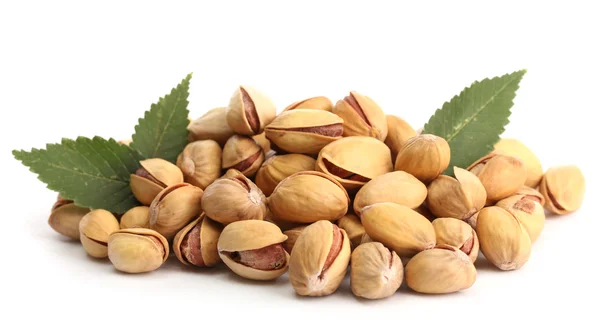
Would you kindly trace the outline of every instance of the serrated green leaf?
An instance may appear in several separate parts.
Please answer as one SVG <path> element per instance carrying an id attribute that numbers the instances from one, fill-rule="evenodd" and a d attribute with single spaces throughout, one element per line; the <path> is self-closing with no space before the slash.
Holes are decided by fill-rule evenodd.
<path id="1" fill-rule="evenodd" d="M 130 175 L 140 168 L 139 160 L 143 159 L 137 152 L 125 145 L 121 145 L 113 139 L 107 140 L 97 136 L 92 139 L 79 137 L 75 140 L 63 139 L 61 144 L 47 144 L 45 149 L 33 149 L 29 152 L 14 150 L 12 154 L 34 173 L 38 174 L 38 179 L 47 184 L 47 188 L 58 192 L 64 197 L 73 200 L 77 205 L 94 209 L 102 208 L 115 213 L 122 213 L 139 204 L 131 191 L 129 184 Z"/>
<path id="2" fill-rule="evenodd" d="M 471 86 L 464 89 L 459 95 L 455 96 L 438 109 L 425 125 L 423 133 L 433 134 L 446 139 L 451 149 L 451 159 L 448 169 L 443 173 L 453 175 L 453 166 L 465 168 L 478 159 L 492 150 L 494 145 L 499 139 L 509 121 L 510 112 L 516 92 L 519 87 L 519 83 L 526 71 L 522 70 L 501 76 L 474 82 Z"/>
<path id="3" fill-rule="evenodd" d="M 135 132 L 132 137 L 131 147 L 137 150 L 146 158 L 161 158 L 169 161 L 175 163 L 177 157 L 183 150 L 187 143 L 188 132 L 187 127 L 189 123 L 188 116 L 189 112 L 187 108 L 188 104 L 189 88 L 189 83 L 192 75 L 190 72 L 177 87 L 172 89 L 170 93 L 159 99 L 158 103 L 151 105 L 150 110 L 145 112 L 144 118 L 140 118 L 138 124 L 135 128 Z"/>

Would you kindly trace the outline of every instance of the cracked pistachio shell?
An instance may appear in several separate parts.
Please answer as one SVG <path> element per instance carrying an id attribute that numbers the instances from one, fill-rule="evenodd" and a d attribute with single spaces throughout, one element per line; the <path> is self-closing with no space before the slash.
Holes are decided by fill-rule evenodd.
<path id="1" fill-rule="evenodd" d="M 527 231 L 511 213 L 504 209 L 496 206 L 483 208 L 478 215 L 476 227 L 476 231 L 479 238 L 481 250 L 485 257 L 489 261 L 501 270 L 513 270 L 521 268 L 529 258 L 531 250 L 531 241 Z"/>
<path id="2" fill-rule="evenodd" d="M 467 169 L 478 177 L 486 190 L 487 198 L 487 205 L 493 204 L 498 201 L 513 194 L 524 185 L 526 178 L 526 168 L 522 161 L 518 158 L 494 153 L 491 153 L 471 164 Z"/>
<path id="3" fill-rule="evenodd" d="M 413 175 L 423 183 L 428 184 L 440 175 L 449 165 L 451 153 L 450 148 L 446 140 L 440 137 L 430 134 L 424 134 L 409 138 L 400 149 L 395 161 L 395 170 L 401 170 Z"/>
<path id="4" fill-rule="evenodd" d="M 264 153 L 260 145 L 257 144 L 252 138 L 238 135 L 233 135 L 226 143 L 222 152 L 222 169 L 235 169 L 240 171 L 246 176 L 250 177 L 254 176 L 260 167 L 264 160 Z"/>
<path id="5" fill-rule="evenodd" d="M 549 168 L 544 175 L 540 184 L 540 191 L 545 199 L 545 208 L 553 213 L 561 215 L 576 211 L 582 205 L 584 196 L 586 189 L 586 183 L 582 172 L 576 165 L 568 165 Z"/>
<path id="6" fill-rule="evenodd" d="M 219 107 L 208 110 L 204 115 L 190 123 L 188 127 L 189 134 L 188 137 L 188 141 L 192 142 L 200 140 L 213 140 L 223 146 L 230 137 L 235 134 L 227 122 L 227 107 Z"/>
<path id="7" fill-rule="evenodd" d="M 157 269 L 167 260 L 169 253 L 169 244 L 165 237 L 153 230 L 144 228 L 128 228 L 116 232 L 110 235 L 108 242 L 108 258 L 117 270 L 128 273 L 140 273 L 149 272 Z"/>
<path id="8" fill-rule="evenodd" d="M 326 97 L 322 96 L 318 96 L 298 101 L 297 101 L 287 106 L 283 111 L 298 109 L 310 109 L 323 110 L 331 112 L 333 107 L 333 105 L 330 99 Z"/>
<path id="9" fill-rule="evenodd" d="M 524 163 L 526 170 L 526 176 L 525 185 L 529 187 L 537 187 L 543 175 L 543 169 L 540 161 L 536 155 L 526 146 L 519 140 L 511 138 L 503 138 L 494 145 L 494 152 L 519 158 Z"/>
<path id="10" fill-rule="evenodd" d="M 398 153 L 403 145 L 411 138 L 417 136 L 416 131 L 405 121 L 401 118 L 397 116 L 393 115 L 386 115 L 386 117 L 388 128 L 388 134 L 384 142 L 390 149 L 392 156 L 392 161 L 395 162 Z"/>
<path id="11" fill-rule="evenodd" d="M 295 153 L 315 155 L 325 146 L 330 143 L 342 138 L 343 130 L 343 120 L 335 114 L 324 110 L 308 109 L 295 109 L 283 112 L 279 115 L 265 128 L 266 136 L 275 146 L 284 151 L 291 153 Z"/>
<path id="12" fill-rule="evenodd" d="M 525 195 L 514 195 L 498 202 L 496 206 L 503 208 L 512 214 L 527 231 L 532 244 L 537 240 L 543 229 L 545 221 L 545 215 L 543 206 L 538 202 Z"/>
<path id="13" fill-rule="evenodd" d="M 436 243 L 436 237 L 435 232 L 429 220 L 408 207 L 392 203 L 378 203 L 363 208 L 361 220 L 366 232 L 372 240 L 380 242 L 395 251 L 400 257 L 410 257 L 424 250 L 429 249 L 434 247 Z"/>
<path id="14" fill-rule="evenodd" d="M 300 226 L 287 230 L 283 232 L 288 238 L 287 239 L 283 244 L 283 246 L 286 251 L 287 252 L 291 254 L 293 248 L 298 238 L 302 232 L 308 225 L 303 225 L 305 226 Z"/>
<path id="15" fill-rule="evenodd" d="M 352 252 L 351 257 L 350 286 L 354 295 L 368 299 L 380 299 L 392 296 L 399 288 L 403 280 L 404 272 L 404 268 L 401 260 L 395 252 L 389 250 L 382 244 L 378 242 L 372 242 L 360 245 Z"/>
<path id="16" fill-rule="evenodd" d="M 150 211 L 149 207 L 145 206 L 139 206 L 129 209 L 120 219 L 120 225 L 119 223 L 121 229 L 132 228 L 149 228 L 149 219 Z"/>
<path id="17" fill-rule="evenodd" d="M 369 97 L 353 91 L 345 97 L 337 102 L 333 109 L 333 113 L 341 117 L 344 121 L 344 136 L 366 136 L 375 138 L 383 142 L 386 138 L 388 133 L 388 127 L 386 117 L 379 105 L 375 101 Z"/>
<path id="18" fill-rule="evenodd" d="M 268 205 L 274 220 L 301 223 L 312 223 L 319 220 L 337 220 L 347 213 L 350 200 L 347 193 L 339 182 L 330 176 L 323 173 L 312 171 L 306 171 L 293 174 L 280 182 L 268 199 Z"/>
<path id="19" fill-rule="evenodd" d="M 427 188 L 423 183 L 413 176 L 403 171 L 395 171 L 378 176 L 366 183 L 357 193 L 354 202 L 354 211 L 360 216 L 362 208 L 375 203 L 390 202 L 406 206 L 412 209 L 419 207 L 424 201 L 427 196 Z"/>
<path id="20" fill-rule="evenodd" d="M 158 194 L 150 206 L 150 210 L 149 224 L 150 228 L 162 234 L 165 238 L 170 239 L 182 228 L 202 212 L 201 205 L 203 193 L 202 189 L 187 183 L 180 183 L 166 188 Z"/>
<path id="21" fill-rule="evenodd" d="M 475 267 L 467 255 L 455 247 L 444 245 L 440 245 L 433 249 L 426 250 L 413 257 L 407 264 L 405 270 L 405 277 L 408 287 L 413 290 L 421 293 L 432 294 L 439 294 L 456 292 L 471 287 L 475 282 L 477 274 Z"/>
<path id="22" fill-rule="evenodd" d="M 102 209 L 97 209 L 91 211 L 82 218 L 79 223 L 80 239 L 83 247 L 90 256 L 97 258 L 104 258 L 108 256 L 107 244 L 109 236 L 112 233 L 119 230 L 119 223 L 113 214 L 106 210 Z"/>
<path id="23" fill-rule="evenodd" d="M 239 174 L 230 178 L 220 179 L 214 182 L 206 188 L 202 200 L 202 209 L 208 217 L 222 224 L 226 225 L 241 220 L 249 220 L 253 219 L 262 220 L 266 217 L 267 212 L 266 203 L 266 198 L 260 189 L 250 180 L 243 175 Z"/>
<path id="24" fill-rule="evenodd" d="M 289 261 L 289 254 L 283 250 L 285 257 L 285 261 L 282 265 L 268 270 L 258 269 L 240 262 L 236 261 L 232 255 L 248 251 L 260 251 L 269 247 L 276 246 L 280 246 L 287 238 L 275 224 L 260 220 L 242 220 L 227 225 L 223 230 L 218 241 L 218 249 L 219 255 L 223 262 L 234 272 L 240 276 L 255 280 L 272 280 L 277 278 L 284 274 L 287 270 Z"/>
<path id="25" fill-rule="evenodd" d="M 212 140 L 202 140 L 193 142 L 187 145 L 181 154 L 177 157 L 177 165 L 181 170 L 184 176 L 184 181 L 205 190 L 208 185 L 221 176 L 221 164 L 222 152 L 221 148 L 217 142 Z"/>
<path id="26" fill-rule="evenodd" d="M 447 217 L 459 219 L 468 222 L 472 221 L 475 214 L 484 207 L 487 197 L 485 189 L 480 180 L 475 175 L 468 171 L 458 167 L 454 167 L 455 178 L 445 175 L 441 175 L 431 182 L 428 187 L 428 192 L 426 202 L 428 208 L 436 217 Z"/>
<path id="27" fill-rule="evenodd" d="M 356 248 L 356 247 L 361 244 L 362 237 L 366 234 L 365 229 L 360 220 L 359 217 L 351 213 L 349 213 L 342 217 L 338 221 L 338 226 L 346 232 L 350 240 L 352 249 Z"/>
<path id="28" fill-rule="evenodd" d="M 58 233 L 76 240 L 80 240 L 80 236 L 79 225 L 81 220 L 86 214 L 90 212 L 90 209 L 81 207 L 74 204 L 73 201 L 60 199 L 54 205 L 48 219 L 48 223 L 51 228 Z"/>
<path id="29" fill-rule="evenodd" d="M 174 238 L 173 243 L 173 251 L 180 262 L 186 265 L 192 265 L 200 267 L 212 267 L 221 262 L 218 252 L 217 245 L 219 237 L 224 227 L 203 214 L 179 231 Z"/>
<path id="30" fill-rule="evenodd" d="M 523 186 L 517 190 L 514 195 L 524 195 L 533 200 L 539 203 L 543 206 L 545 205 L 545 199 L 543 195 L 538 191 L 535 189 L 525 186 Z"/>
<path id="31" fill-rule="evenodd" d="M 300 295 L 311 296 L 323 296 L 331 294 L 337 290 L 345 276 L 349 264 L 351 248 L 346 232 L 327 220 L 320 220 L 306 227 L 297 240 L 290 257 L 290 264 L 289 279 L 296 293 Z"/>
<path id="32" fill-rule="evenodd" d="M 361 136 L 354 136 L 343 138 L 327 145 L 319 153 L 316 165 L 316 170 L 320 171 L 332 176 L 338 181 L 350 192 L 355 192 L 369 181 L 378 176 L 392 171 L 391 153 L 388 147 L 380 141 L 374 138 Z"/>
<path id="33" fill-rule="evenodd" d="M 262 92 L 253 87 L 244 85 L 237 88 L 231 98 L 227 110 L 227 123 L 237 134 L 251 136 L 261 133 L 267 124 L 271 123 L 276 116 L 276 107 L 272 100 Z"/>
<path id="34" fill-rule="evenodd" d="M 467 255 L 474 264 L 479 254 L 479 241 L 475 230 L 468 224 L 461 220 L 453 218 L 437 218 L 432 223 L 436 236 L 436 245 L 446 245 L 456 247 Z"/>
<path id="35" fill-rule="evenodd" d="M 183 174 L 177 166 L 165 160 L 158 158 L 146 159 L 140 162 L 141 168 L 137 170 L 135 174 L 131 174 L 130 179 L 130 186 L 135 198 L 144 205 L 149 206 L 157 195 L 166 187 L 183 182 Z"/>
<path id="36" fill-rule="evenodd" d="M 271 195 L 276 186 L 285 178 L 298 172 L 314 170 L 316 160 L 308 156 L 300 154 L 285 154 L 283 155 L 276 155 L 269 158 L 265 161 L 259 169 L 256 175 L 256 184 L 263 192 L 267 196 Z"/>

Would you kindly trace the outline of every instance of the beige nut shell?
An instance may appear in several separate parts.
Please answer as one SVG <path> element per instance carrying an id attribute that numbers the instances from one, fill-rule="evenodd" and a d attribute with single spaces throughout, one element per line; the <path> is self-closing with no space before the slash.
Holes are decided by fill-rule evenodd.
<path id="1" fill-rule="evenodd" d="M 217 243 L 223 228 L 222 225 L 218 224 L 202 214 L 202 215 L 187 225 L 176 234 L 173 241 L 173 251 L 179 261 L 184 264 L 190 266 L 192 265 L 184 256 L 181 251 L 181 245 L 184 238 L 193 228 L 200 224 L 200 249 L 203 262 L 206 267 L 212 267 L 221 262 L 218 252 Z"/>
<path id="2" fill-rule="evenodd" d="M 119 229 L 119 223 L 112 213 L 103 209 L 97 209 L 91 211 L 82 218 L 79 224 L 80 240 L 84 248 L 89 255 L 96 258 L 105 258 L 108 254 L 108 252 L 106 244 L 110 235 Z"/>
<path id="3" fill-rule="evenodd" d="M 324 96 L 317 96 L 294 102 L 287 106 L 283 111 L 298 109 L 312 109 L 323 110 L 331 112 L 333 107 L 333 105 L 330 99 Z"/>
<path id="4" fill-rule="evenodd" d="M 177 165 L 181 170 L 184 176 L 184 181 L 191 184 L 204 189 L 215 180 L 221 176 L 221 168 L 222 152 L 221 148 L 217 142 L 213 140 L 199 140 L 191 143 L 187 145 L 177 159 Z"/>
<path id="5" fill-rule="evenodd" d="M 495 153 L 491 153 L 471 164 L 467 169 L 478 177 L 486 190 L 487 198 L 487 205 L 494 204 L 494 203 L 513 194 L 524 185 L 526 178 L 526 169 L 524 164 L 520 158 Z"/>
<path id="6" fill-rule="evenodd" d="M 166 188 L 158 194 L 150 206 L 150 213 L 149 224 L 150 228 L 162 234 L 165 238 L 170 239 L 182 228 L 202 212 L 201 204 L 203 193 L 202 189 L 186 183 L 180 183 Z"/>
<path id="7" fill-rule="evenodd" d="M 119 224 L 121 229 L 130 228 L 149 228 L 149 219 L 150 211 L 148 206 L 138 206 L 130 209 L 120 218 L 120 222 Z"/>
<path id="8" fill-rule="evenodd" d="M 461 220 L 453 218 L 437 218 L 432 223 L 436 236 L 436 245 L 446 245 L 455 247 L 464 252 L 470 259 L 473 264 L 476 260 L 479 253 L 479 241 L 475 230 L 468 224 Z"/>
<path id="9" fill-rule="evenodd" d="M 282 155 L 278 155 L 268 158 L 259 169 L 256 175 L 256 184 L 263 192 L 267 196 L 271 195 L 277 185 L 284 179 L 289 176 L 301 171 L 307 171 L 314 170 L 316 160 L 308 156 L 300 154 L 286 154 Z"/>
<path id="10" fill-rule="evenodd" d="M 227 108 L 227 122 L 231 129 L 235 132 L 242 135 L 252 136 L 263 132 L 265 126 L 272 122 L 276 115 L 276 108 L 274 102 L 263 92 L 251 86 L 244 85 L 238 87 L 233 94 Z M 252 129 L 248 121 L 246 113 L 246 108 L 243 99 L 242 89 L 244 89 L 254 105 L 255 112 L 258 118 L 258 131 L 256 132 Z"/>
<path id="11" fill-rule="evenodd" d="M 545 208 L 553 213 L 563 215 L 575 211 L 581 207 L 586 189 L 586 182 L 582 171 L 574 165 L 561 166 L 553 167 L 547 170 L 542 179 L 540 185 L 540 191 L 545 199 Z"/>
<path id="12" fill-rule="evenodd" d="M 525 185 L 529 187 L 537 187 L 537 186 L 541 180 L 543 173 L 543 168 L 539 159 L 525 144 L 518 140 L 513 138 L 503 138 L 494 145 L 495 152 L 516 157 L 522 160 L 525 165 L 527 171 Z"/>
<path id="13" fill-rule="evenodd" d="M 351 245 L 353 249 L 360 245 L 363 237 L 366 233 L 365 229 L 361 222 L 359 217 L 351 213 L 349 213 L 339 219 L 337 223 L 339 227 L 345 231 L 350 239 Z"/>
<path id="14" fill-rule="evenodd" d="M 78 206 L 70 201 L 57 201 L 48 219 L 49 226 L 58 233 L 76 240 L 80 240 L 80 236 L 79 225 L 81 220 L 86 214 L 90 212 L 90 209 Z"/>
<path id="15" fill-rule="evenodd" d="M 430 134 L 423 134 L 408 139 L 404 145 L 400 149 L 397 155 L 394 165 L 394 170 L 401 170 L 413 175 L 423 183 L 428 184 L 440 175 L 449 165 L 451 155 L 450 148 L 446 140 L 440 137 Z"/>
<path id="16" fill-rule="evenodd" d="M 541 204 L 527 195 L 513 195 L 496 203 L 496 206 L 500 207 L 511 213 L 528 232 L 531 242 L 534 243 L 540 235 L 543 229 L 545 221 L 545 216 L 544 209 Z"/>
<path id="17" fill-rule="evenodd" d="M 388 127 L 386 117 L 380 106 L 370 97 L 369 97 L 353 91 L 349 93 L 349 97 L 354 99 L 361 110 L 357 111 L 345 98 L 338 101 L 333 108 L 333 113 L 341 117 L 344 121 L 344 136 L 366 136 L 375 138 L 383 142 L 386 138 L 388 134 Z M 365 119 L 359 114 L 362 110 Z"/>
<path id="18" fill-rule="evenodd" d="M 219 107 L 208 110 L 205 114 L 193 121 L 188 126 L 189 134 L 187 140 L 191 142 L 201 140 L 213 140 L 223 146 L 230 137 L 235 134 L 227 122 L 227 107 Z"/>
<path id="19" fill-rule="evenodd" d="M 369 299 L 380 299 L 390 297 L 398 290 L 402 283 L 404 274 L 404 268 L 401 260 L 395 252 L 388 249 L 379 242 L 372 242 L 359 245 L 352 253 L 351 258 L 350 284 L 353 295 Z"/>
<path id="20" fill-rule="evenodd" d="M 130 228 L 117 231 L 109 236 L 108 243 L 108 257 L 117 270 L 129 273 L 140 273 L 152 271 L 157 269 L 168 259 L 169 253 L 169 244 L 165 237 L 153 230 L 144 228 Z M 163 247 L 157 245 L 155 241 L 149 237 L 157 238 Z"/>
<path id="21" fill-rule="evenodd" d="M 184 182 L 183 174 L 177 166 L 163 159 L 157 158 L 152 158 L 146 160 L 140 161 L 140 165 L 153 177 L 163 184 L 167 186 Z M 164 187 L 146 178 L 144 178 L 135 174 L 130 174 L 130 183 L 131 189 L 135 197 L 144 205 L 149 206 L 157 195 L 164 189 Z"/>
<path id="22" fill-rule="evenodd" d="M 377 176 L 365 184 L 357 193 L 354 202 L 354 210 L 360 217 L 361 210 L 366 206 L 377 203 L 387 202 L 391 202 L 409 207 L 412 209 L 419 207 L 424 201 L 427 196 L 427 188 L 423 183 L 413 176 L 403 171 L 396 171 Z"/>
<path id="23" fill-rule="evenodd" d="M 264 161 L 264 153 L 260 145 L 253 139 L 249 137 L 238 135 L 233 135 L 226 143 L 222 152 L 222 168 L 224 169 L 235 168 L 236 165 L 245 161 L 250 158 L 256 156 L 258 153 L 258 157 L 249 165 L 245 168 L 236 168 L 241 172 L 246 176 L 250 177 L 254 176 Z"/>
<path id="24" fill-rule="evenodd" d="M 401 147 L 411 138 L 417 136 L 417 134 L 413 127 L 401 118 L 397 116 L 393 115 L 386 115 L 386 119 L 388 127 L 388 133 L 386 138 L 384 142 L 390 149 L 392 156 L 392 161 L 395 162 L 398 153 Z"/>

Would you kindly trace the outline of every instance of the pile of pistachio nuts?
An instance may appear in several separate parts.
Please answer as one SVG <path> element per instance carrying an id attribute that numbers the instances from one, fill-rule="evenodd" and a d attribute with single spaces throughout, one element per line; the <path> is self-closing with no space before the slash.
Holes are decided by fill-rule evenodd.
<path id="1" fill-rule="evenodd" d="M 349 270 L 351 291 L 357 296 L 372 300 L 392 296 L 405 281 L 408 288 L 418 292 L 432 294 L 449 293 L 469 288 L 474 284 L 477 274 L 475 263 L 480 251 L 487 260 L 501 270 L 518 270 L 529 260 L 532 246 L 543 230 L 546 213 L 562 215 L 575 211 L 582 205 L 586 182 L 579 168 L 573 165 L 548 168 L 544 174 L 539 158 L 517 139 L 501 139 L 492 151 L 465 169 L 455 167 L 453 176 L 442 175 L 449 165 L 451 152 L 448 143 L 438 136 L 418 133 L 406 122 L 397 116 L 385 114 L 375 101 L 354 91 L 333 105 L 327 97 L 313 97 L 291 104 L 278 114 L 274 103 L 263 92 L 248 86 L 239 86 L 226 107 L 215 108 L 189 124 L 189 142 L 174 164 L 161 159 L 144 160 L 130 179 L 131 191 L 142 205 L 119 215 L 101 209 L 89 210 L 59 196 L 52 209 L 48 224 L 59 233 L 79 240 L 90 257 L 109 259 L 117 270 L 129 273 L 156 271 L 168 259 L 171 250 L 182 265 L 200 267 L 199 274 L 208 267 L 227 267 L 236 274 L 251 280 L 274 280 L 288 272 L 289 281 L 298 295 L 321 296 L 335 293 Z"/>

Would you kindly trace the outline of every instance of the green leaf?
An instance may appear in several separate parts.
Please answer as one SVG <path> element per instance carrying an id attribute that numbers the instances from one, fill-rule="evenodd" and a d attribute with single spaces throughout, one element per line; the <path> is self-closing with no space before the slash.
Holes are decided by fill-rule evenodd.
<path id="1" fill-rule="evenodd" d="M 47 188 L 58 192 L 64 197 L 73 200 L 77 205 L 94 209 L 102 208 L 115 213 L 121 213 L 139 204 L 135 198 L 130 188 L 129 183 L 130 174 L 134 173 L 140 166 L 138 161 L 143 159 L 138 153 L 127 146 L 118 144 L 114 139 L 107 140 L 100 137 L 89 138 L 79 137 L 75 140 L 63 139 L 61 144 L 47 144 L 45 149 L 33 149 L 29 152 L 14 150 L 12 154 L 33 172 L 39 175 L 38 179 L 47 184 Z"/>
<path id="2" fill-rule="evenodd" d="M 500 139 L 500 135 L 504 132 L 504 127 L 509 123 L 510 109 L 513 105 L 513 100 L 519 87 L 519 83 L 526 71 L 522 70 L 498 77 L 475 82 L 437 110 L 424 127 L 423 133 L 433 134 L 446 139 L 451 149 L 451 159 L 448 169 L 443 173 L 453 175 L 453 166 L 465 168 L 475 161 L 493 150 L 493 145 Z"/>
<path id="3" fill-rule="evenodd" d="M 150 110 L 145 112 L 144 118 L 139 119 L 139 123 L 135 128 L 135 133 L 132 137 L 131 147 L 139 151 L 144 158 L 161 158 L 169 161 L 175 163 L 177 157 L 183 150 L 187 143 L 188 132 L 187 127 L 189 123 L 188 116 L 188 109 L 189 83 L 192 75 L 190 72 L 177 87 L 172 89 L 170 93 L 159 99 L 158 103 L 151 105 Z"/>

